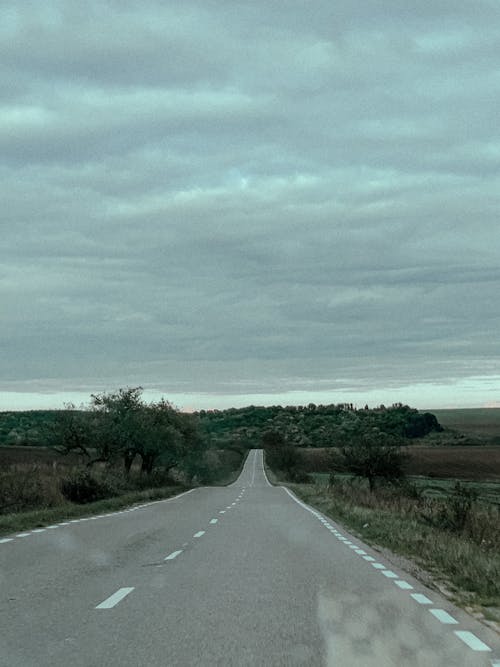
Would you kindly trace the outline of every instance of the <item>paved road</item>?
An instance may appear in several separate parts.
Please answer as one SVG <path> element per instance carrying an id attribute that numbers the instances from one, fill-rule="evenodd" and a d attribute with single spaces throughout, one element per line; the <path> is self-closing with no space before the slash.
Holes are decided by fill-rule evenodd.
<path id="1" fill-rule="evenodd" d="M 228 488 L 200 488 L 171 499 L 100 517 L 59 524 L 41 532 L 29 531 L 0 542 L 0 666 L 5 667 L 42 667 L 257 666 L 328 665 L 346 667 L 500 665 L 499 637 L 393 566 L 333 522 L 298 501 L 284 488 L 271 486 L 264 475 L 261 451 L 252 451 L 237 482 Z"/>

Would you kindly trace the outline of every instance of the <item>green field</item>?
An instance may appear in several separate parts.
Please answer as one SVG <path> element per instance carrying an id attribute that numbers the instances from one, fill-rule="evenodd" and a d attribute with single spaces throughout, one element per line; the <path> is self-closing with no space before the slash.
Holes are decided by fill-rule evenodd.
<path id="1" fill-rule="evenodd" d="M 430 410 L 437 418 L 440 424 L 447 429 L 451 429 L 466 434 L 490 439 L 497 438 L 500 445 L 500 408 L 476 408 L 472 409 L 452 409 Z"/>

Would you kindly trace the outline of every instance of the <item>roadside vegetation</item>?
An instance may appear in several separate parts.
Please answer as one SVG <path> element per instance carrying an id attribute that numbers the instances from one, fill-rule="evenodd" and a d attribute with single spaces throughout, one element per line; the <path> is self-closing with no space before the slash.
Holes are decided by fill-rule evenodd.
<path id="1" fill-rule="evenodd" d="M 116 392 L 92 395 L 89 404 L 78 409 L 72 405 L 58 411 L 42 411 L 33 421 L 26 412 L 18 416 L 17 426 L 13 426 L 13 413 L 7 413 L 4 421 L 0 415 L 3 432 L 10 428 L 8 435 L 13 443 L 19 443 L 18 434 L 25 427 L 29 446 L 11 444 L 0 448 L 0 533 L 54 521 L 55 517 L 72 516 L 103 511 L 104 503 L 115 507 L 155 498 L 168 497 L 196 485 L 231 483 L 239 474 L 245 455 L 245 449 L 235 446 L 220 448 L 213 447 L 203 430 L 196 415 L 182 413 L 165 400 L 154 403 L 144 403 L 141 387 L 121 389 Z"/>
<path id="2" fill-rule="evenodd" d="M 404 450 L 411 449 L 390 435 L 375 431 L 350 442 L 347 446 L 321 450 L 321 456 L 314 456 L 315 451 L 294 447 L 279 433 L 266 433 L 262 440 L 266 455 L 266 463 L 271 468 L 275 480 L 287 483 L 297 495 L 347 527 L 365 541 L 380 549 L 385 548 L 416 563 L 412 573 L 423 578 L 427 584 L 435 585 L 446 591 L 458 602 L 474 611 L 480 610 L 486 620 L 500 622 L 500 486 L 499 482 L 438 480 L 406 475 L 409 454 Z"/>

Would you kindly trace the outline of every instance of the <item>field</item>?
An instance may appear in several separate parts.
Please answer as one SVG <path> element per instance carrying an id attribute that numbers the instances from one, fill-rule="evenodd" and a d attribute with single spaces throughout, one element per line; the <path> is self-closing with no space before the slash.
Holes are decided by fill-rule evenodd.
<path id="1" fill-rule="evenodd" d="M 446 429 L 451 429 L 467 435 L 488 439 L 494 439 L 496 444 L 500 444 L 500 408 L 479 408 L 477 409 L 456 409 L 428 410 L 435 415 L 442 426 Z"/>
<path id="2" fill-rule="evenodd" d="M 450 478 L 462 480 L 486 480 L 500 482 L 500 446 L 455 446 L 451 447 L 414 445 L 407 448 L 409 457 L 406 467 L 407 474 L 437 478 Z M 330 448 L 308 448 L 300 450 L 301 468 L 308 472 L 324 472 L 328 470 Z"/>

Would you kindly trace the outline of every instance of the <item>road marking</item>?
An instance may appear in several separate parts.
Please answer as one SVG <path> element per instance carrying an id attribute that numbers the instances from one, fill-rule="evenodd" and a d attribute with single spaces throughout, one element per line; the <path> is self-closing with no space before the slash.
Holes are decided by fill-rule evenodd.
<path id="1" fill-rule="evenodd" d="M 218 521 L 219 520 L 214 518 L 210 520 L 210 524 L 216 524 Z"/>
<path id="2" fill-rule="evenodd" d="M 420 604 L 425 605 L 432 604 L 432 602 L 429 598 L 422 594 L 418 593 L 415 593 L 411 594 L 411 597 Z"/>
<path id="3" fill-rule="evenodd" d="M 171 502 L 176 500 L 195 491 L 196 489 L 193 488 L 180 494 L 164 500 L 160 501 L 155 501 L 158 502 Z"/>
<path id="4" fill-rule="evenodd" d="M 0 544 L 5 543 L 12 541 L 13 541 L 13 538 L 2 538 L 4 539 L 0 539 Z"/>
<path id="5" fill-rule="evenodd" d="M 454 631 L 455 635 L 458 637 L 474 651 L 488 652 L 492 651 L 490 647 L 484 643 L 471 632 L 467 631 Z M 495 665 L 500 665 L 499 661 L 492 664 Z"/>
<path id="6" fill-rule="evenodd" d="M 182 550 L 177 550 L 168 555 L 164 560 L 166 561 L 168 560 L 172 560 L 174 559 L 184 551 Z"/>
<path id="7" fill-rule="evenodd" d="M 225 510 L 221 510 L 220 512 L 219 510 L 219 514 L 224 514 L 225 512 Z"/>
<path id="8" fill-rule="evenodd" d="M 205 531 L 199 531 L 193 535 L 194 538 L 198 538 L 204 535 L 205 533 Z"/>
<path id="9" fill-rule="evenodd" d="M 234 506 L 236 504 L 234 501 L 231 506 Z"/>
<path id="10" fill-rule="evenodd" d="M 30 535 L 30 533 L 19 533 L 21 534 L 17 534 L 16 537 L 20 538 L 24 538 Z"/>
<path id="11" fill-rule="evenodd" d="M 458 624 L 458 621 L 445 611 L 441 609 L 429 609 L 430 613 L 438 619 L 441 623 L 446 624 Z"/>
<path id="12" fill-rule="evenodd" d="M 375 560 L 375 558 L 371 556 L 367 555 L 366 555 L 362 557 L 364 558 L 363 559 L 370 562 L 374 562 Z"/>
<path id="13" fill-rule="evenodd" d="M 50 525 L 52 526 L 48 526 L 47 529 L 55 529 L 59 527 L 58 525 Z"/>
<path id="14" fill-rule="evenodd" d="M 375 562 L 371 565 L 376 569 L 385 569 L 385 565 L 382 564 L 377 562 Z"/>
<path id="15" fill-rule="evenodd" d="M 360 555 L 366 555 L 366 551 L 365 551 L 361 549 L 357 548 L 356 550 L 355 548 L 355 553 L 359 554 Z"/>
<path id="16" fill-rule="evenodd" d="M 30 532 L 34 533 L 38 533 L 45 532 L 46 529 L 44 528 L 36 528 L 38 529 L 34 529 Z"/>
<path id="17" fill-rule="evenodd" d="M 398 578 L 399 575 L 390 570 L 382 570 L 381 573 L 388 578 L 394 579 Z"/>
<path id="18" fill-rule="evenodd" d="M 358 548 L 358 546 L 353 544 L 349 545 L 349 548 L 352 550 L 357 550 Z"/>
<path id="19" fill-rule="evenodd" d="M 407 582 L 403 580 L 398 580 L 394 582 L 397 586 L 403 590 L 412 590 L 413 588 L 413 586 Z"/>
<path id="20" fill-rule="evenodd" d="M 69 525 L 69 522 L 62 522 L 58 525 L 63 526 Z"/>
<path id="21" fill-rule="evenodd" d="M 226 508 L 227 510 L 231 509 L 231 506 L 227 506 Z"/>
<path id="22" fill-rule="evenodd" d="M 128 587 L 120 589 L 108 598 L 94 608 L 98 609 L 109 609 L 115 606 L 123 599 L 134 590 L 134 587 Z"/>

